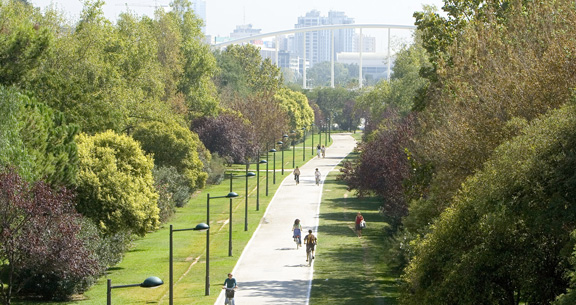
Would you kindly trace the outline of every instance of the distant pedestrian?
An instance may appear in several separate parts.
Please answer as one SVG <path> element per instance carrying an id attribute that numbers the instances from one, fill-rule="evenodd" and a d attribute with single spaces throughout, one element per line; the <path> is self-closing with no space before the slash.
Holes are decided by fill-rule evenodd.
<path id="1" fill-rule="evenodd" d="M 294 175 L 294 179 L 296 183 L 297 186 L 299 183 L 299 181 L 300 171 L 298 166 L 297 165 L 293 173 Z"/>
<path id="2" fill-rule="evenodd" d="M 355 221 L 355 227 L 358 237 L 362 238 L 362 229 L 365 228 L 366 224 L 364 219 L 361 213 L 359 212 L 358 211 Z"/>
<path id="3" fill-rule="evenodd" d="M 320 184 L 321 174 L 322 173 L 320 173 L 318 168 L 316 168 L 315 173 L 315 177 L 316 185 L 319 185 Z"/>
<path id="4" fill-rule="evenodd" d="M 322 144 L 321 150 L 322 158 L 325 158 L 326 147 L 323 145 Z"/>
<path id="5" fill-rule="evenodd" d="M 319 143 L 317 146 L 317 154 L 319 159 L 321 157 L 322 149 L 321 151 L 321 146 Z"/>

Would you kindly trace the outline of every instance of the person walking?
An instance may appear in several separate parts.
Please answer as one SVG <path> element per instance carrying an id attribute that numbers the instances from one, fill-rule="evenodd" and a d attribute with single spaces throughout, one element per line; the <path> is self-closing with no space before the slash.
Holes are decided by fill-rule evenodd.
<path id="1" fill-rule="evenodd" d="M 312 230 L 308 230 L 308 235 L 305 236 L 304 242 L 306 245 L 306 249 L 307 257 L 306 261 L 308 261 L 309 253 L 312 260 L 313 259 L 315 258 L 314 254 L 315 250 L 315 246 L 317 243 L 317 238 L 312 232 Z"/>
<path id="2" fill-rule="evenodd" d="M 322 144 L 321 150 L 322 158 L 325 158 L 326 147 L 323 145 Z"/>
<path id="3" fill-rule="evenodd" d="M 315 173 L 315 177 L 316 185 L 319 185 L 320 184 L 321 174 L 322 173 L 320 173 L 318 168 L 316 168 Z"/>
<path id="4" fill-rule="evenodd" d="M 322 149 L 321 151 L 321 146 L 319 143 L 317 146 L 317 154 L 319 159 L 321 157 Z"/>
<path id="5" fill-rule="evenodd" d="M 297 165 L 293 173 L 294 175 L 294 179 L 296 183 L 297 186 L 299 183 L 300 170 L 298 166 Z"/>
<path id="6" fill-rule="evenodd" d="M 294 223 L 292 228 L 293 234 L 293 238 L 296 240 L 300 247 L 302 246 L 301 230 L 302 228 L 301 224 L 299 219 L 296 219 Z"/>
<path id="7" fill-rule="evenodd" d="M 228 272 L 228 276 L 224 283 L 223 289 L 226 289 L 225 305 L 229 304 L 231 305 L 235 305 L 234 296 L 235 289 L 239 287 L 238 286 L 235 278 L 233 278 L 233 274 Z"/>
<path id="8" fill-rule="evenodd" d="M 362 230 L 365 226 L 365 221 L 361 213 L 359 212 L 358 211 L 355 221 L 355 227 L 358 237 L 361 238 L 362 236 Z"/>

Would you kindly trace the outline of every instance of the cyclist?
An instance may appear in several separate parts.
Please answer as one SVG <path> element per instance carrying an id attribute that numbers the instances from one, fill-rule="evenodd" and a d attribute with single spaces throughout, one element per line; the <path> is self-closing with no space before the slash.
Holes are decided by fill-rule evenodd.
<path id="1" fill-rule="evenodd" d="M 300 247 L 302 246 L 301 235 L 301 231 L 302 227 L 299 219 L 296 219 L 293 225 L 292 229 L 293 233 L 293 237 L 295 241 Z"/>
<path id="2" fill-rule="evenodd" d="M 306 261 L 308 261 L 308 254 L 309 252 L 313 260 L 315 258 L 314 256 L 315 246 L 317 243 L 317 237 L 312 234 L 312 230 L 308 230 L 308 232 L 309 234 L 305 237 L 304 242 L 306 245 L 306 249 L 307 257 Z"/>
<path id="3" fill-rule="evenodd" d="M 227 289 L 226 290 L 225 304 L 235 305 L 234 297 L 234 293 L 236 289 L 238 286 L 235 278 L 233 278 L 233 274 L 232 273 L 228 273 L 228 277 L 224 282 L 224 284 L 223 289 Z"/>
<path id="4" fill-rule="evenodd" d="M 315 173 L 315 177 L 316 185 L 319 185 L 320 184 L 321 174 L 318 169 L 319 168 L 316 168 Z"/>
<path id="5" fill-rule="evenodd" d="M 297 165 L 293 173 L 294 175 L 294 180 L 296 181 L 296 185 L 300 184 L 299 183 L 300 170 L 298 166 Z"/>

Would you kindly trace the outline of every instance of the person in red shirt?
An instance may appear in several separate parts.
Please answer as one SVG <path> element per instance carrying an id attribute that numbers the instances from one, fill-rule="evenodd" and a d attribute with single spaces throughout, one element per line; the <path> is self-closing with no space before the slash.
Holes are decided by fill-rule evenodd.
<path id="1" fill-rule="evenodd" d="M 364 219 L 361 213 L 359 212 L 358 211 L 355 221 L 355 227 L 358 237 L 362 237 L 362 229 L 363 229 L 365 225 Z"/>

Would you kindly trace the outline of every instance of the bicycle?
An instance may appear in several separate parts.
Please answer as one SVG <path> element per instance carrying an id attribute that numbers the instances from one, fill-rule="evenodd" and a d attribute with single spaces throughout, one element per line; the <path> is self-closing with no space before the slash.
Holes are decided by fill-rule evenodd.
<path id="1" fill-rule="evenodd" d="M 312 264 L 313 259 L 315 258 L 313 254 L 313 249 L 308 247 L 307 248 L 307 258 L 308 266 L 311 266 Z"/>
<path id="2" fill-rule="evenodd" d="M 294 237 L 294 241 L 296 244 L 296 248 L 298 251 L 299 247 L 301 247 L 301 236 L 299 235 L 295 236 Z"/>
<path id="3" fill-rule="evenodd" d="M 224 287 L 221 289 L 226 289 L 225 296 L 225 304 L 229 304 L 233 305 L 235 304 L 234 300 L 234 296 L 236 288 L 237 287 L 231 288 Z"/>

